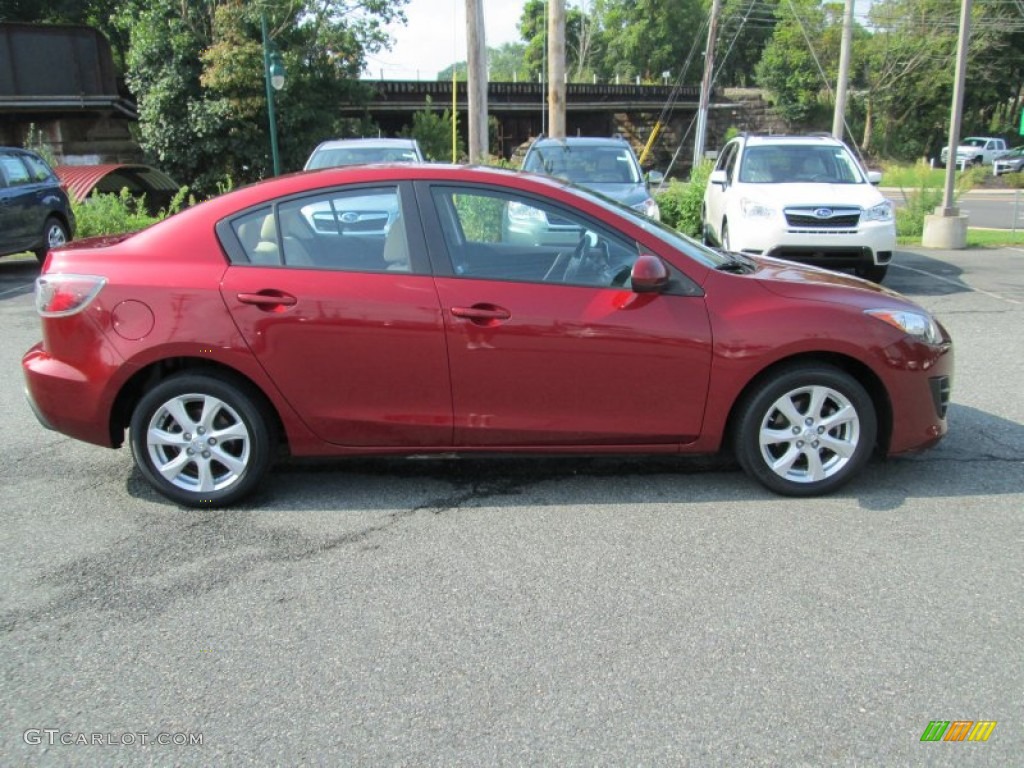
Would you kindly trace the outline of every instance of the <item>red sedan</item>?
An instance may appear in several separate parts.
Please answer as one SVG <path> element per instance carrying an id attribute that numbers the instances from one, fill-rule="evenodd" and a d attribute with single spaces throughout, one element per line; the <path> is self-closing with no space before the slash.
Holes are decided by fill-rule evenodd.
<path id="1" fill-rule="evenodd" d="M 127 433 L 136 464 L 157 490 L 183 505 L 228 505 L 252 492 L 278 456 L 486 453 L 696 453 L 731 448 L 747 473 L 775 492 L 798 496 L 828 493 L 854 477 L 873 453 L 892 454 L 928 448 L 944 436 L 953 365 L 950 336 L 927 311 L 896 293 L 855 278 L 777 260 L 713 251 L 624 207 L 557 180 L 491 169 L 408 165 L 324 170 L 277 178 L 205 202 L 134 235 L 78 242 L 50 253 L 36 287 L 44 337 L 22 359 L 28 398 L 42 424 L 83 441 L 119 448 Z"/>

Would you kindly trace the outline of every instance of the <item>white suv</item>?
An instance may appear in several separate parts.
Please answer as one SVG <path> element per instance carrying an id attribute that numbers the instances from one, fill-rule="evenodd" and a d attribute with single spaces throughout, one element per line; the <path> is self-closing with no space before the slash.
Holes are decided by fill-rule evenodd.
<path id="1" fill-rule="evenodd" d="M 842 142 L 826 136 L 740 136 L 726 144 L 709 179 L 702 209 L 704 242 L 730 250 L 799 261 L 829 268 L 852 268 L 860 276 L 881 283 L 896 246 L 894 207 L 874 186 L 882 179 L 880 173 L 867 173 Z"/>

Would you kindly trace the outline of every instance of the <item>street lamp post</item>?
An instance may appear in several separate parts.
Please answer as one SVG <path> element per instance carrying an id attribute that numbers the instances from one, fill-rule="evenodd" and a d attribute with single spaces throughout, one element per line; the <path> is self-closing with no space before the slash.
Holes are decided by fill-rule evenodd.
<path id="1" fill-rule="evenodd" d="M 267 24 L 265 14 L 261 13 L 261 26 L 265 83 L 268 108 L 269 125 L 273 172 L 275 176 L 280 175 L 280 162 L 278 146 L 274 97 L 274 91 L 283 89 L 285 78 L 285 72 L 283 62 L 279 53 L 275 50 L 271 51 L 271 45 L 268 41 Z"/>

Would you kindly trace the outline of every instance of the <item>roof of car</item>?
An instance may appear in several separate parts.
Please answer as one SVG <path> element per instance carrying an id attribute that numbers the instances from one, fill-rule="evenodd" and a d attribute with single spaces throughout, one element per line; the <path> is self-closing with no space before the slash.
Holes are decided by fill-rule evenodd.
<path id="1" fill-rule="evenodd" d="M 745 137 L 746 143 L 751 145 L 766 144 L 814 144 L 837 145 L 843 144 L 841 142 L 830 135 L 808 134 L 800 135 L 783 135 L 749 135 Z"/>
<path id="2" fill-rule="evenodd" d="M 586 136 L 571 136 L 558 138 L 541 136 L 534 141 L 532 146 L 541 145 L 576 145 L 605 146 L 612 145 L 619 146 L 623 145 L 628 146 L 628 142 L 621 136 L 600 137 Z"/>
<path id="3" fill-rule="evenodd" d="M 378 138 L 356 138 L 334 139 L 326 140 L 319 145 L 318 148 L 335 148 L 360 146 L 379 147 L 395 147 L 408 148 L 414 146 L 417 142 L 413 139 L 376 137 Z"/>

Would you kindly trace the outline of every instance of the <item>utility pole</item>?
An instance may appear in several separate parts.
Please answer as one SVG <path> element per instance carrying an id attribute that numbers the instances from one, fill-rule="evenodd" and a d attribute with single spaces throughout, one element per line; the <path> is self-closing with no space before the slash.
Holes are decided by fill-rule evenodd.
<path id="1" fill-rule="evenodd" d="M 704 70 L 699 101 L 693 162 L 694 166 L 703 161 L 708 112 L 708 106 L 713 79 L 715 44 L 718 18 L 720 11 L 720 0 L 713 0 L 711 11 L 705 54 Z"/>
<path id="2" fill-rule="evenodd" d="M 480 163 L 486 161 L 489 149 L 488 144 L 487 59 L 482 0 L 466 0 L 467 21 L 468 113 L 468 133 L 469 137 L 468 154 L 470 163 Z"/>
<path id="3" fill-rule="evenodd" d="M 960 213 L 953 200 L 955 173 L 957 161 L 956 152 L 960 138 L 965 80 L 970 33 L 970 19 L 972 0 L 962 0 L 956 66 L 948 143 L 948 151 L 944 195 L 942 205 L 936 208 L 933 214 L 925 217 L 922 245 L 929 247 L 960 249 L 966 246 L 968 217 Z"/>
<path id="4" fill-rule="evenodd" d="M 843 21 L 840 58 L 832 134 L 835 139 L 842 141 L 844 134 L 846 101 L 848 88 L 849 68 L 851 55 L 854 7 L 854 0 L 846 0 Z"/>
<path id="5" fill-rule="evenodd" d="M 548 97 L 550 136 L 556 138 L 564 138 L 566 134 L 566 122 L 565 109 L 566 105 L 565 60 L 565 0 L 548 0 L 548 43 L 547 52 L 549 71 Z"/>

